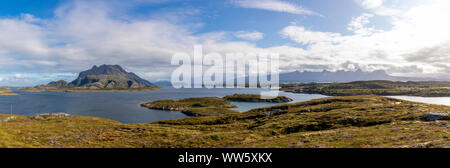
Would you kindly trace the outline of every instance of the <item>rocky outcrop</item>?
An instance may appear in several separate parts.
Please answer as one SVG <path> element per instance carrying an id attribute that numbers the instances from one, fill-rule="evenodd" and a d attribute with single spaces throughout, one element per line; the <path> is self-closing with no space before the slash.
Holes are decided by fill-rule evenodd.
<path id="1" fill-rule="evenodd" d="M 223 97 L 228 101 L 241 102 L 260 102 L 279 103 L 284 103 L 293 101 L 293 99 L 283 96 L 279 96 L 275 98 L 269 99 L 262 99 L 260 95 L 242 94 L 236 94 L 232 95 Z"/>
<path id="2" fill-rule="evenodd" d="M 430 121 L 445 120 L 449 120 L 450 118 L 449 114 L 447 113 L 426 113 L 423 117 L 424 120 L 426 121 Z"/>
<path id="3" fill-rule="evenodd" d="M 38 120 L 45 120 L 60 119 L 64 119 L 69 120 L 67 119 L 72 119 L 72 116 L 70 114 L 62 113 L 45 113 L 47 114 L 43 114 L 33 117 L 33 119 Z"/>
<path id="4" fill-rule="evenodd" d="M 69 84 L 65 81 L 64 80 L 61 80 L 57 81 L 51 82 L 46 85 L 40 85 L 36 86 L 36 88 L 45 89 L 54 89 L 69 88 Z"/>
<path id="5" fill-rule="evenodd" d="M 145 107 L 146 108 L 158 110 L 171 111 L 177 111 L 181 112 L 187 110 L 189 109 L 186 107 L 172 107 L 168 105 L 163 106 L 161 105 L 153 105 L 145 104 L 141 104 L 141 107 Z"/>

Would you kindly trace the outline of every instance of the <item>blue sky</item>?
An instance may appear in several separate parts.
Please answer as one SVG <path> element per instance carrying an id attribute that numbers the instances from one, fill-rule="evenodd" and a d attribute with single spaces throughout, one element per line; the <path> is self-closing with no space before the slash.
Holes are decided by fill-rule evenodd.
<path id="1" fill-rule="evenodd" d="M 449 3 L 443 0 L 313 0 L 156 0 L 48 0 L 44 1 L 28 0 L 16 0 L 12 1 L 0 1 L 0 85 L 23 86 L 30 86 L 60 79 L 71 80 L 76 77 L 76 73 L 89 68 L 96 64 L 119 64 L 151 81 L 155 81 L 168 79 L 174 67 L 170 65 L 170 56 L 177 52 L 191 52 L 193 45 L 201 43 L 208 52 L 275 52 L 281 55 L 281 72 L 300 70 L 318 71 L 325 70 L 349 70 L 362 69 L 368 71 L 382 69 L 393 75 L 415 76 L 446 75 L 450 69 L 445 63 L 450 60 L 447 53 L 450 39 L 446 32 L 450 26 L 443 21 L 448 14 Z"/>

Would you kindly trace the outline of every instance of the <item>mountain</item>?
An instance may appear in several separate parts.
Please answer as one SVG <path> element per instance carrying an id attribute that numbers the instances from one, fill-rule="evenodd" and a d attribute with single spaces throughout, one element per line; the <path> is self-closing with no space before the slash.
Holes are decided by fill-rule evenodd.
<path id="1" fill-rule="evenodd" d="M 117 65 L 103 65 L 99 66 L 94 66 L 90 69 L 79 74 L 78 78 L 68 84 L 66 81 L 59 80 L 61 81 L 51 82 L 46 85 L 40 85 L 35 88 L 44 89 L 137 89 L 154 87 L 156 86 L 148 81 L 141 78 L 134 73 L 125 71 L 121 66 Z"/>
<path id="2" fill-rule="evenodd" d="M 393 76 L 389 75 L 383 70 L 378 70 L 370 72 L 365 72 L 361 70 L 353 71 L 344 71 L 342 70 L 334 72 L 323 70 L 325 71 L 319 72 L 314 72 L 306 71 L 302 72 L 298 71 L 287 73 L 280 74 L 280 82 L 284 83 L 307 82 L 347 82 L 358 81 L 379 80 L 402 81 L 427 81 L 434 80 L 436 79 L 424 78 L 419 78 L 405 77 Z"/>
<path id="3" fill-rule="evenodd" d="M 172 86 L 172 83 L 169 81 L 156 81 L 158 82 L 153 82 L 154 85 L 159 86 Z"/>

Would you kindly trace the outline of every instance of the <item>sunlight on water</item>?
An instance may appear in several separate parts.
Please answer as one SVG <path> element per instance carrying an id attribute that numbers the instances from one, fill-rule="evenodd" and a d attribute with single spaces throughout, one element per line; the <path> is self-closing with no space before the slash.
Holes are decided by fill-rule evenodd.
<path id="1" fill-rule="evenodd" d="M 445 105 L 450 106 L 450 97 L 424 97 L 406 96 L 386 96 L 392 98 L 393 98 L 410 101 L 424 103 L 432 104 Z"/>

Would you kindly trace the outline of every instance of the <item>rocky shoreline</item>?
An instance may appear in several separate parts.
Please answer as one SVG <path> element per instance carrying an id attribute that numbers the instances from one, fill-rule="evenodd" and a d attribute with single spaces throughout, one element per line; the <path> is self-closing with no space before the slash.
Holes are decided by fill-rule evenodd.
<path id="1" fill-rule="evenodd" d="M 285 103 L 293 101 L 293 99 L 283 96 L 279 96 L 275 98 L 269 99 L 262 99 L 260 95 L 252 94 L 236 94 L 232 95 L 223 97 L 228 101 L 241 102 L 259 102 L 278 103 Z"/>

